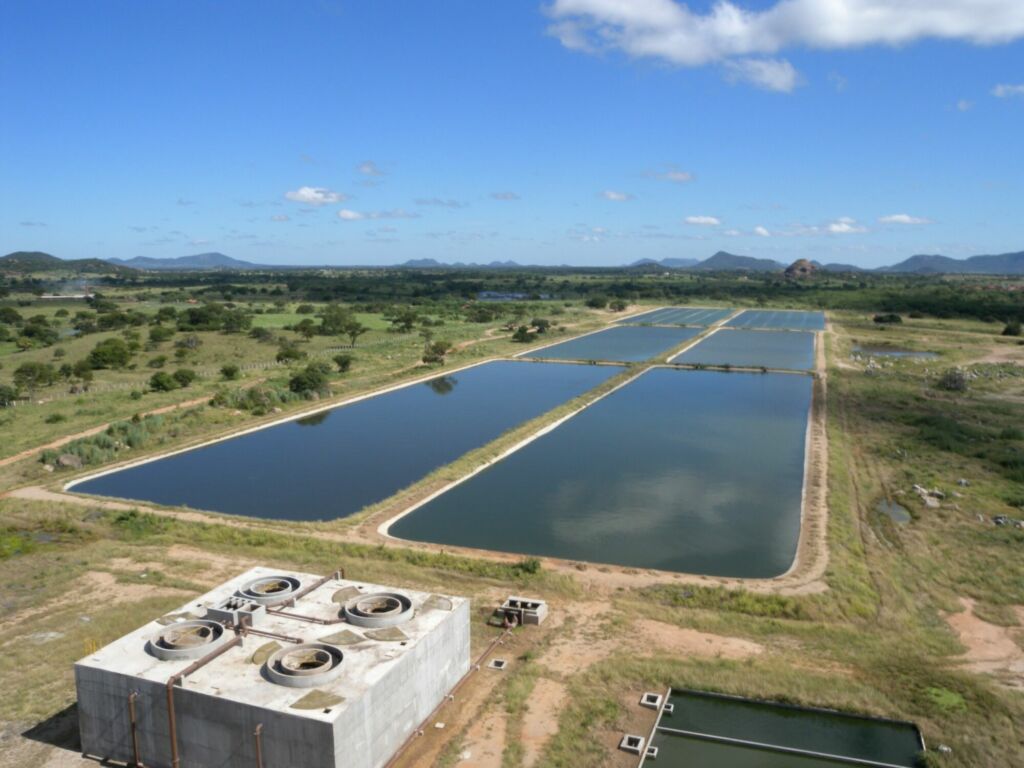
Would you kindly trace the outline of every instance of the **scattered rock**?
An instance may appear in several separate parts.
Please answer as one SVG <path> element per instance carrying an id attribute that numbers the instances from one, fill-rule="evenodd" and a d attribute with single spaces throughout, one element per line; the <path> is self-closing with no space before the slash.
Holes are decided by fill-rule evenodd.
<path id="1" fill-rule="evenodd" d="M 59 456 L 57 460 L 57 465 L 61 467 L 68 468 L 78 469 L 82 467 L 83 463 L 81 458 L 73 454 L 65 453 Z"/>
<path id="2" fill-rule="evenodd" d="M 43 470 L 47 472 L 51 472 L 52 473 L 55 469 L 53 465 L 49 464 L 44 464 L 43 466 Z"/>
<path id="3" fill-rule="evenodd" d="M 957 480 L 957 485 L 961 487 L 968 487 L 970 486 L 970 482 L 966 479 L 965 478 L 961 478 Z"/>

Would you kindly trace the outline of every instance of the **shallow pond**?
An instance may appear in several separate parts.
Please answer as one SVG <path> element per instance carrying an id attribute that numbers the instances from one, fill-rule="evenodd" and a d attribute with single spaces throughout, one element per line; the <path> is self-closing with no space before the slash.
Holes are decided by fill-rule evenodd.
<path id="1" fill-rule="evenodd" d="M 570 340 L 545 348 L 525 353 L 521 357 L 539 359 L 590 360 L 596 361 L 635 362 L 645 361 L 665 353 L 699 334 L 702 329 L 687 327 L 658 327 L 621 325 Z"/>
<path id="2" fill-rule="evenodd" d="M 814 354 L 815 334 L 806 332 L 759 330 L 753 331 L 720 329 L 671 360 L 675 363 L 714 365 L 728 365 L 744 367 L 764 367 L 781 369 L 810 371 L 814 369 Z"/>
<path id="3" fill-rule="evenodd" d="M 837 712 L 805 709 L 757 701 L 692 692 L 674 691 L 669 700 L 675 711 L 663 716 L 653 743 L 659 747 L 658 764 L 676 768 L 692 765 L 711 765 L 726 768 L 783 768 L 790 765 L 811 768 L 842 765 L 857 761 L 914 768 L 921 745 L 919 733 L 912 724 L 864 718 Z M 702 734 L 711 737 L 740 740 L 776 747 L 778 751 L 731 743 L 719 742 L 671 733 L 671 729 Z M 830 757 L 803 756 L 781 751 L 786 749 L 817 753 Z"/>
<path id="4" fill-rule="evenodd" d="M 470 450 L 486 444 L 509 429 L 578 396 L 620 372 L 620 367 L 495 361 L 287 422 L 75 484 L 75 491 L 264 518 L 299 520 L 323 520 L 347 516 L 387 497 Z"/>
<path id="5" fill-rule="evenodd" d="M 668 307 L 637 315 L 617 321 L 620 324 L 684 325 L 699 326 L 704 327 L 712 325 L 729 316 L 734 310 L 729 309 L 711 308 Z"/>
<path id="6" fill-rule="evenodd" d="M 774 577 L 786 571 L 794 559 L 800 528 L 805 438 L 812 387 L 811 377 L 782 374 L 733 373 L 655 368 L 604 398 L 545 435 L 395 522 L 389 533 L 405 539 L 628 566 L 737 577 Z"/>
<path id="7" fill-rule="evenodd" d="M 819 312 L 792 310 L 746 310 L 726 323 L 729 327 L 744 328 L 758 328 L 818 331 L 824 330 L 825 324 L 824 314 Z"/>
<path id="8" fill-rule="evenodd" d="M 878 503 L 876 508 L 879 513 L 888 516 L 894 523 L 903 524 L 909 523 L 912 518 L 911 514 L 904 506 L 892 501 L 883 500 Z"/>

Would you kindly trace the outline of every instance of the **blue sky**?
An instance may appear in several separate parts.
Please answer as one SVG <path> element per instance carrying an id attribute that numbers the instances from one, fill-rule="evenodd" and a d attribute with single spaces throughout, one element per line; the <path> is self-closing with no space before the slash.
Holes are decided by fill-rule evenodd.
<path id="1" fill-rule="evenodd" d="M 385 264 L 426 257 L 449 261 L 616 265 L 642 258 L 707 257 L 718 249 L 787 261 L 800 257 L 876 266 L 922 252 L 959 256 L 1024 249 L 1024 3 L 1015 0 L 946 0 L 734 0 L 733 4 L 655 0 L 264 2 L 6 0 L 0 14 L 0 252 L 38 248 L 62 257 L 168 257 L 213 250 L 262 263 Z"/>

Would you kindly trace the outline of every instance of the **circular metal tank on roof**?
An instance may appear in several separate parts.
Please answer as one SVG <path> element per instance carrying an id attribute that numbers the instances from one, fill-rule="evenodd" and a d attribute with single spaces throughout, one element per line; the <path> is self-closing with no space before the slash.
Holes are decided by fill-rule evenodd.
<path id="1" fill-rule="evenodd" d="M 378 628 L 394 626 L 402 623 L 412 618 L 414 612 L 411 600 L 406 596 L 400 593 L 388 592 L 379 592 L 360 596 L 348 602 L 343 609 L 344 616 L 349 623 L 357 626 L 371 628 Z"/>
<path id="2" fill-rule="evenodd" d="M 287 601 L 299 591 L 301 585 L 298 579 L 290 576 L 269 576 L 257 578 L 251 581 L 238 590 L 238 594 L 243 598 L 262 605 L 269 606 Z"/>
<path id="3" fill-rule="evenodd" d="M 215 649 L 230 637 L 224 626 L 214 621 L 202 620 L 189 620 L 175 623 L 167 626 L 147 642 L 146 649 L 152 655 L 162 660 L 175 660 L 200 658 Z"/>
<path id="4" fill-rule="evenodd" d="M 265 669 L 267 678 L 277 684 L 297 688 L 309 688 L 318 686 L 332 680 L 340 674 L 343 655 L 340 649 L 324 643 L 311 643 L 280 649 L 267 660 Z"/>

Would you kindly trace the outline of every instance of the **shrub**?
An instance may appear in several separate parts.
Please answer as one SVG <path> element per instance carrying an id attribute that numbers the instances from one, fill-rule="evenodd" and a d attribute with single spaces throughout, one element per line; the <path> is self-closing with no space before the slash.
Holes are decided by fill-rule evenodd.
<path id="1" fill-rule="evenodd" d="M 45 418 L 45 423 L 49 424 L 60 423 L 66 421 L 67 417 L 61 413 L 52 413 Z"/>
<path id="2" fill-rule="evenodd" d="M 172 374 L 173 379 L 175 380 L 180 387 L 187 387 L 197 379 L 197 375 L 195 371 L 190 369 L 179 369 Z"/>
<path id="3" fill-rule="evenodd" d="M 321 393 L 327 389 L 328 377 L 330 370 L 326 363 L 318 362 L 308 365 L 289 380 L 289 388 L 292 392 L 303 394 Z"/>
<path id="4" fill-rule="evenodd" d="M 174 335 L 175 331 L 169 327 L 157 325 L 150 328 L 148 336 L 150 342 L 155 344 L 167 341 Z"/>
<path id="5" fill-rule="evenodd" d="M 108 338 L 98 343 L 89 354 L 87 358 L 90 367 L 94 369 L 117 368 L 122 368 L 127 365 L 131 357 L 131 352 L 126 342 L 119 338 Z"/>
<path id="6" fill-rule="evenodd" d="M 159 371 L 151 376 L 149 384 L 151 390 L 157 392 L 169 392 L 179 387 L 178 382 L 169 374 L 163 371 Z"/>
<path id="7" fill-rule="evenodd" d="M 590 297 L 585 301 L 585 305 L 590 308 L 599 309 L 604 309 L 608 304 L 608 299 L 604 296 L 598 295 Z"/>
<path id="8" fill-rule="evenodd" d="M 354 357 L 350 354 L 339 354 L 333 357 L 333 360 L 337 367 L 340 373 L 345 373 L 349 371 L 351 367 Z"/>
<path id="9" fill-rule="evenodd" d="M 440 340 L 429 342 L 425 345 L 423 354 L 421 359 L 426 364 L 436 364 L 444 362 L 446 354 L 451 350 L 452 346 L 450 342 Z"/>
<path id="10" fill-rule="evenodd" d="M 1018 337 L 1022 335 L 1022 323 L 1017 319 L 1006 324 L 1002 332 L 1002 336 L 1009 336 Z"/>
<path id="11" fill-rule="evenodd" d="M 297 361 L 303 359 L 307 356 L 305 351 L 301 349 L 293 342 L 282 342 L 276 356 L 277 363 L 287 363 Z"/>
<path id="12" fill-rule="evenodd" d="M 512 339 L 514 342 L 523 343 L 528 343 L 533 340 L 533 336 L 530 332 L 528 327 L 524 325 L 520 325 L 513 334 Z"/>
<path id="13" fill-rule="evenodd" d="M 616 299 L 610 302 L 609 307 L 612 311 L 620 312 L 625 310 L 628 305 L 626 301 L 621 299 Z"/>
<path id="14" fill-rule="evenodd" d="M 220 372 L 222 376 L 225 380 L 237 380 L 239 377 L 241 372 L 238 365 L 228 364 L 221 367 Z"/>
<path id="15" fill-rule="evenodd" d="M 0 408 L 4 408 L 12 406 L 16 402 L 17 396 L 17 392 L 13 387 L 6 385 L 0 385 Z"/>
<path id="16" fill-rule="evenodd" d="M 958 368 L 953 368 L 945 371 L 940 377 L 936 385 L 940 389 L 953 392 L 966 392 L 969 386 L 967 376 L 965 372 Z"/>
<path id="17" fill-rule="evenodd" d="M 877 324 L 898 324 L 902 323 L 902 318 L 899 314 L 893 313 L 884 313 L 882 314 L 876 314 L 872 320 Z"/>

